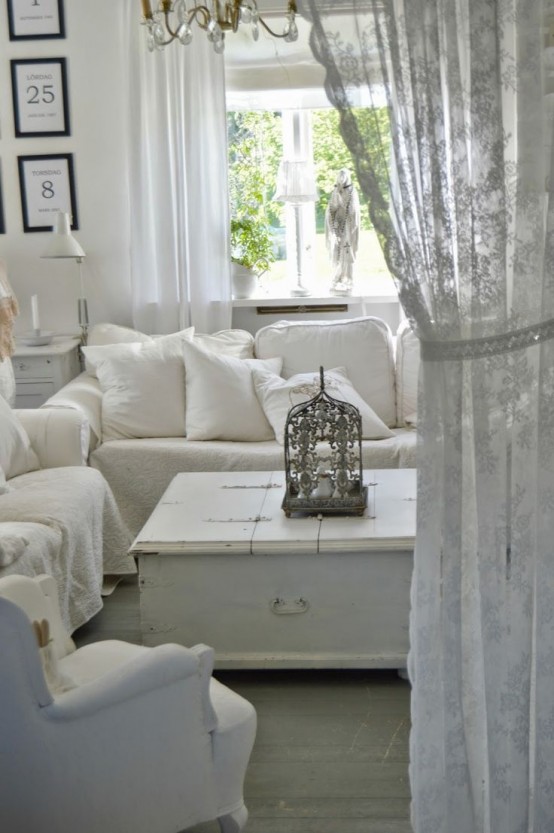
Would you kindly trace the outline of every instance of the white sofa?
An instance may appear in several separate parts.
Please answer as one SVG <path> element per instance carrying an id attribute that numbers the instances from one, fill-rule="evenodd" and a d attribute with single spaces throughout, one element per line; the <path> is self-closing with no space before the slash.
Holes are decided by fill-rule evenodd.
<path id="1" fill-rule="evenodd" d="M 90 466 L 99 470 L 109 483 L 127 526 L 136 535 L 175 474 L 183 471 L 278 470 L 284 467 L 283 444 L 277 441 L 280 431 L 273 427 L 262 383 L 267 382 L 271 400 L 272 384 L 283 402 L 281 383 L 309 372 L 314 378 L 321 365 L 328 371 L 343 367 L 353 387 L 383 429 L 368 433 L 381 439 L 363 439 L 363 463 L 365 468 L 416 467 L 416 440 L 415 423 L 419 344 L 405 323 L 394 339 L 386 323 L 377 318 L 365 317 L 352 320 L 281 322 L 260 329 L 254 337 L 242 330 L 232 330 L 209 336 L 196 334 L 190 329 L 170 336 L 152 337 L 113 325 L 99 325 L 92 330 L 86 352 L 87 370 L 42 405 L 43 409 L 68 408 L 78 409 L 91 425 Z"/>
<path id="2" fill-rule="evenodd" d="M 102 606 L 101 592 L 105 575 L 121 575 L 135 572 L 134 562 L 127 554 L 131 538 L 108 486 L 101 474 L 85 465 L 89 434 L 87 421 L 77 411 L 11 410 L 9 403 L 14 397 L 13 372 L 8 359 L 0 363 L 0 577 L 16 574 L 31 576 L 48 573 L 56 582 L 64 625 L 71 632 L 91 618 Z"/>

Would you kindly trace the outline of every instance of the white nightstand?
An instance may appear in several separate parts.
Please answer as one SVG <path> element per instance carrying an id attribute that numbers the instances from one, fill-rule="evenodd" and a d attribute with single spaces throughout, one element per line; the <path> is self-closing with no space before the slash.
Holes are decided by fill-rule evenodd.
<path id="1" fill-rule="evenodd" d="M 29 347 L 18 342 L 12 360 L 16 384 L 16 408 L 37 408 L 64 385 L 81 372 L 79 352 L 80 339 L 76 337 L 56 336 L 49 345 L 40 347 Z"/>

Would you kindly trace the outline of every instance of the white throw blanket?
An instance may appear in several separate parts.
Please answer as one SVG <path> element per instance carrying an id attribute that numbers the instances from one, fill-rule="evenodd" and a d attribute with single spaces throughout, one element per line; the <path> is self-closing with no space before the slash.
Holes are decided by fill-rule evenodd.
<path id="1" fill-rule="evenodd" d="M 88 620 L 102 608 L 101 592 L 103 576 L 134 573 L 136 569 L 133 559 L 127 554 L 131 541 L 131 535 L 122 520 L 110 488 L 98 471 L 87 467 L 65 467 L 31 472 L 9 480 L 11 490 L 0 497 L 0 522 L 21 522 L 42 524 L 61 536 L 61 544 L 55 558 L 49 557 L 48 534 L 45 538 L 44 548 L 35 547 L 25 552 L 2 573 L 21 573 L 30 575 L 45 571 L 54 576 L 58 585 L 62 618 L 70 633 Z"/>

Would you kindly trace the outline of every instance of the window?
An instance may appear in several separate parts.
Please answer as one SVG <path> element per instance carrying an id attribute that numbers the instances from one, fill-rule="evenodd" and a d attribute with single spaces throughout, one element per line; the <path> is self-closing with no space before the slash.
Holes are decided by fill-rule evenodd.
<path id="1" fill-rule="evenodd" d="M 292 44 L 262 35 L 255 44 L 246 37 L 231 35 L 226 39 L 225 58 L 228 122 L 230 201 L 231 217 L 239 218 L 249 214 L 269 225 L 272 261 L 260 281 L 261 289 L 273 297 L 287 297 L 297 278 L 296 240 L 298 235 L 303 281 L 314 296 L 329 296 L 333 272 L 325 241 L 325 214 L 329 198 L 340 170 L 345 167 L 351 171 L 361 204 L 360 241 L 354 269 L 354 294 L 364 295 L 381 294 L 394 295 L 395 291 L 360 188 L 356 180 L 351 157 L 338 130 L 338 113 L 330 105 L 324 91 L 324 70 L 313 57 L 309 44 L 310 24 L 298 16 L 299 40 Z M 279 163 L 283 159 L 313 159 L 319 193 L 318 201 L 302 206 L 298 217 L 290 204 L 274 201 Z M 337 13 L 333 20 L 338 32 L 347 33 L 352 23 L 348 15 Z M 369 104 L 366 90 L 359 90 L 360 106 Z M 386 125 L 386 109 L 376 116 Z M 366 106 L 369 122 L 377 112 Z"/>
<path id="2" fill-rule="evenodd" d="M 371 225 L 368 210 L 352 167 L 351 157 L 338 130 L 338 113 L 332 108 L 313 109 L 270 111 L 259 110 L 229 111 L 228 116 L 230 201 L 232 217 L 252 216 L 269 225 L 272 244 L 272 261 L 262 277 L 261 284 L 270 296 L 287 295 L 295 282 L 297 267 L 295 254 L 296 236 L 294 213 L 291 206 L 274 200 L 279 164 L 282 158 L 313 158 L 319 199 L 302 207 L 298 241 L 302 255 L 302 280 L 314 295 L 328 295 L 331 283 L 332 268 L 325 238 L 325 212 L 339 171 L 343 168 L 351 169 L 361 204 L 360 239 L 354 272 L 355 282 L 354 294 L 368 294 L 377 286 L 390 283 L 390 276 L 375 232 Z"/>

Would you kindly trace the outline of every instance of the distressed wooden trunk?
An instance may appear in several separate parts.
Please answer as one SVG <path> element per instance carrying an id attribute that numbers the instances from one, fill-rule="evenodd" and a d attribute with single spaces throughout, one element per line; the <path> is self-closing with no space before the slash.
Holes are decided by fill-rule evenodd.
<path id="1" fill-rule="evenodd" d="M 217 668 L 405 667 L 408 648 L 409 603 L 415 529 L 415 470 L 365 472 L 364 481 L 369 487 L 368 510 L 365 517 L 286 518 L 281 509 L 284 486 L 284 473 L 190 473 L 177 475 L 133 545 L 132 552 L 138 556 L 141 594 L 141 625 L 145 645 L 175 642 L 190 645 L 201 641 L 215 648 Z"/>

